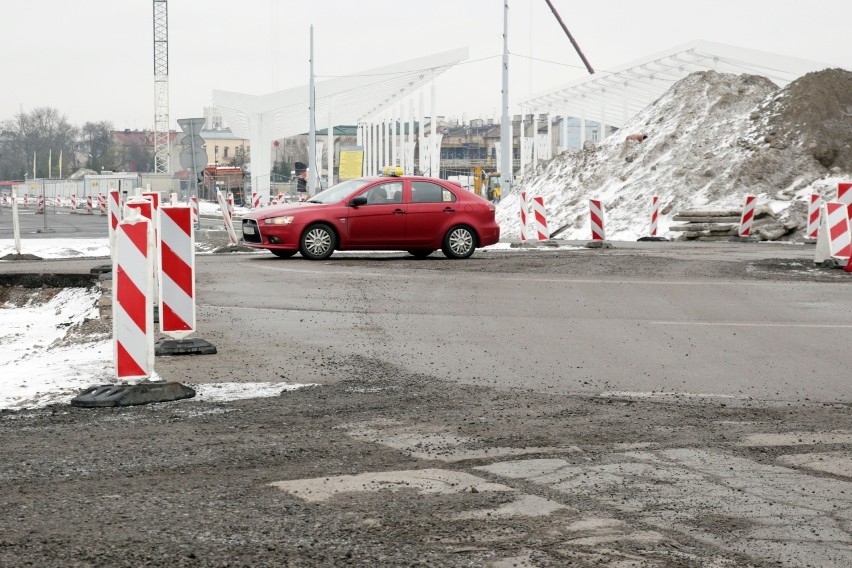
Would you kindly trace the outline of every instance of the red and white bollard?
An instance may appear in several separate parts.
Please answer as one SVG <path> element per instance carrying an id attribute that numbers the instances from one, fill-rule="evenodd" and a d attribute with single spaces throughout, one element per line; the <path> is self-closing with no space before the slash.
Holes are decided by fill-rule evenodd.
<path id="1" fill-rule="evenodd" d="M 25 193 L 23 197 L 23 204 L 24 208 L 28 208 L 29 202 L 29 200 L 28 193 Z"/>
<path id="2" fill-rule="evenodd" d="M 120 192 L 117 190 L 110 190 L 109 192 L 107 205 L 108 213 L 108 232 L 111 255 L 115 255 L 115 233 L 121 218 Z"/>
<path id="3" fill-rule="evenodd" d="M 852 183 L 844 182 L 838 182 L 837 196 L 836 201 L 843 203 L 847 205 L 852 205 Z"/>
<path id="4" fill-rule="evenodd" d="M 830 256 L 837 258 L 850 258 L 852 255 L 852 235 L 850 235 L 850 229 L 848 205 L 840 202 L 827 202 L 826 207 Z"/>
<path id="5" fill-rule="evenodd" d="M 191 208 L 185 205 L 163 205 L 160 210 L 159 280 L 160 284 L 159 320 L 161 332 L 176 339 L 181 339 L 195 331 L 195 319 L 194 236 Z"/>
<path id="6" fill-rule="evenodd" d="M 231 191 L 227 192 L 227 198 L 228 212 L 231 217 L 233 217 L 234 213 L 234 195 Z"/>
<path id="7" fill-rule="evenodd" d="M 123 382 L 144 380 L 152 375 L 154 364 L 153 300 L 153 230 L 151 222 L 140 214 L 138 210 L 134 210 L 118 226 L 116 233 L 116 251 L 113 261 L 113 340 L 116 381 Z"/>
<path id="8" fill-rule="evenodd" d="M 808 216 L 806 232 L 806 238 L 812 239 L 816 239 L 818 235 L 820 223 L 820 214 L 822 206 L 822 197 L 818 194 L 811 194 L 809 199 Z"/>
<path id="9" fill-rule="evenodd" d="M 45 212 L 45 204 L 43 195 L 38 197 L 37 205 L 37 209 L 36 213 L 39 214 L 44 214 Z"/>
<path id="10" fill-rule="evenodd" d="M 77 204 L 78 206 L 77 198 L 76 194 L 72 193 L 70 196 L 70 201 L 71 213 L 77 213 Z"/>
<path id="11" fill-rule="evenodd" d="M 532 211 L 535 233 L 539 241 L 548 240 L 550 236 L 546 218 L 546 212 L 543 197 L 538 196 L 532 198 Z"/>
<path id="12" fill-rule="evenodd" d="M 660 209 L 660 200 L 659 196 L 654 195 L 651 199 L 650 233 L 650 237 L 656 237 L 658 229 L 658 221 Z"/>
<path id="13" fill-rule="evenodd" d="M 57 194 L 55 197 L 55 207 L 60 209 L 63 205 L 63 199 L 61 195 Z"/>
<path id="14" fill-rule="evenodd" d="M 93 196 L 89 195 L 86 198 L 86 213 L 89 214 L 93 214 L 93 202 L 92 197 Z"/>
<path id="15" fill-rule="evenodd" d="M 7 193 L 0 193 L 0 207 L 7 207 L 8 205 L 8 200 Z"/>
<path id="16" fill-rule="evenodd" d="M 238 241 L 234 230 L 231 216 L 229 213 L 226 198 L 222 191 L 217 190 L 217 201 L 220 207 L 226 229 L 229 236 L 230 245 L 236 245 Z"/>
<path id="17" fill-rule="evenodd" d="M 527 196 L 526 192 L 520 192 L 520 239 L 523 243 L 527 238 L 527 217 L 528 205 Z"/>
<path id="18" fill-rule="evenodd" d="M 98 199 L 98 207 L 100 215 L 107 215 L 107 202 L 105 194 L 98 194 L 97 201 Z"/>
<path id="19" fill-rule="evenodd" d="M 199 211 L 198 196 L 192 196 L 190 200 L 191 211 L 192 217 L 192 222 L 194 227 L 199 227 Z"/>
<path id="20" fill-rule="evenodd" d="M 601 200 L 597 199 L 589 199 L 590 215 L 590 220 L 592 236 L 592 240 L 597 241 L 605 241 L 604 209 Z"/>
<path id="21" fill-rule="evenodd" d="M 276 199 L 275 197 L 274 205 L 278 205 L 282 202 L 284 197 L 282 193 L 278 193 Z"/>
<path id="22" fill-rule="evenodd" d="M 741 217 L 740 227 L 738 233 L 740 237 L 749 237 L 753 221 L 756 201 L 756 196 L 752 195 L 748 195 L 746 199 Z"/>
<path id="23" fill-rule="evenodd" d="M 256 209 L 260 207 L 260 196 L 258 192 L 252 192 L 252 209 Z"/>

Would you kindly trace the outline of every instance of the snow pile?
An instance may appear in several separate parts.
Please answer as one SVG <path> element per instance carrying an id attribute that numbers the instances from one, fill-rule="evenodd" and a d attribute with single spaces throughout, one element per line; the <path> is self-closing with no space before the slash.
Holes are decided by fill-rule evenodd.
<path id="1" fill-rule="evenodd" d="M 711 71 L 694 73 L 675 84 L 670 90 L 597 147 L 587 142 L 585 149 L 564 152 L 523 180 L 500 203 L 497 214 L 504 238 L 519 237 L 519 193 L 545 197 L 550 231 L 567 226 L 558 238 L 585 240 L 591 239 L 588 198 L 600 198 L 604 202 L 607 239 L 631 240 L 648 235 L 651 196 L 660 195 L 661 211 L 658 234 L 673 237 L 668 231 L 672 216 L 684 209 L 720 209 L 741 208 L 747 194 L 758 195 L 758 205 L 768 205 L 783 218 L 792 217 L 804 221 L 807 195 L 813 191 L 833 199 L 838 181 L 852 179 L 852 122 L 848 114 L 852 104 L 852 72 L 832 69 L 806 75 L 781 90 L 766 78 L 750 75 L 721 74 Z M 627 140 L 625 136 L 639 132 L 649 136 L 643 141 Z"/>

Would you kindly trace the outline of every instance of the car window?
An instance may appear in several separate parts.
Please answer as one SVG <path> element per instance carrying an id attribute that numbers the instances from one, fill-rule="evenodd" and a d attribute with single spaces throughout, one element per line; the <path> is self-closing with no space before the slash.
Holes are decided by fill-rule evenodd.
<path id="1" fill-rule="evenodd" d="M 364 194 L 367 198 L 367 204 L 377 204 L 402 203 L 402 192 L 403 186 L 402 182 L 388 182 L 372 187 Z"/>
<path id="2" fill-rule="evenodd" d="M 416 181 L 412 183 L 412 203 L 429 203 L 452 202 L 456 201 L 455 195 L 449 190 L 440 185 L 430 182 Z"/>

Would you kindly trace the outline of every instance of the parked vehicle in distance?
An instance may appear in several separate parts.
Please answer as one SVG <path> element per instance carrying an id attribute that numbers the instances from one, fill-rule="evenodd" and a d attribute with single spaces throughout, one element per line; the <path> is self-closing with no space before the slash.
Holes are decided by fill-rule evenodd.
<path id="1" fill-rule="evenodd" d="M 282 258 L 287 258 L 299 253 L 306 259 L 319 260 L 328 258 L 336 250 L 403 250 L 418 258 L 424 258 L 440 248 L 448 258 L 460 259 L 470 257 L 476 249 L 498 243 L 500 230 L 495 220 L 495 205 L 453 183 L 444 180 L 417 176 L 388 175 L 348 180 L 319 193 L 303 203 L 264 207 L 243 216 L 242 231 L 244 244 L 251 247 L 265 249 Z"/>

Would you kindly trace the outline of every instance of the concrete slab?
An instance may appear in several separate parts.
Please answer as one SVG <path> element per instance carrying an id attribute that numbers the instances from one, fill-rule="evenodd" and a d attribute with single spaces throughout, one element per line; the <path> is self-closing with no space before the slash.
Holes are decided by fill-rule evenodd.
<path id="1" fill-rule="evenodd" d="M 805 454 L 793 454 L 780 456 L 777 461 L 786 466 L 796 467 L 822 473 L 826 473 L 852 479 L 852 450 L 842 450 L 841 451 Z"/>
<path id="2" fill-rule="evenodd" d="M 799 432 L 754 434 L 746 437 L 737 445 L 747 447 L 759 447 L 792 446 L 825 444 L 852 445 L 852 432 L 844 431 L 835 431 L 831 432 Z"/>
<path id="3" fill-rule="evenodd" d="M 453 520 L 485 519 L 483 520 L 517 517 L 536 517 L 547 516 L 558 510 L 567 510 L 575 513 L 576 510 L 551 500 L 532 495 L 522 495 L 516 500 L 496 508 L 462 512 L 452 517 Z"/>
<path id="4" fill-rule="evenodd" d="M 497 492 L 514 493 L 515 489 L 502 484 L 492 483 L 480 478 L 466 473 L 437 469 L 424 469 L 381 472 L 370 472 L 361 474 L 274 482 L 271 485 L 309 502 L 319 502 L 326 501 L 341 493 L 354 492 L 392 492 L 412 490 L 425 494 L 452 494 L 466 492 Z"/>

